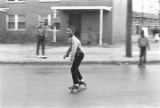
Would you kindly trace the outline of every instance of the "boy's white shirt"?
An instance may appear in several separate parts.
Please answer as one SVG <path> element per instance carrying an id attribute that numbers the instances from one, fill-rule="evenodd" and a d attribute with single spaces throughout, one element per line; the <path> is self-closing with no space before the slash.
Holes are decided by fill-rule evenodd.
<path id="1" fill-rule="evenodd" d="M 81 44 L 81 43 L 75 36 L 74 34 L 71 38 L 70 37 L 68 41 L 71 43 L 71 51 L 70 62 L 72 63 L 73 62 L 78 46 L 82 51 Z"/>

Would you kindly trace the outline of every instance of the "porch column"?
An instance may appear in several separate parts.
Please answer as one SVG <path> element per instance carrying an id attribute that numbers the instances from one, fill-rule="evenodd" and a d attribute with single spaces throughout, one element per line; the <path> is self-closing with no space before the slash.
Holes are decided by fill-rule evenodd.
<path id="1" fill-rule="evenodd" d="M 53 42 L 56 42 L 56 26 L 54 26 L 53 29 Z M 53 23 L 55 18 L 56 19 L 57 14 L 57 10 L 55 8 L 53 11 Z"/>
<path id="2" fill-rule="evenodd" d="M 99 45 L 101 46 L 102 45 L 103 33 L 103 9 L 100 9 L 100 17 L 99 30 Z"/>

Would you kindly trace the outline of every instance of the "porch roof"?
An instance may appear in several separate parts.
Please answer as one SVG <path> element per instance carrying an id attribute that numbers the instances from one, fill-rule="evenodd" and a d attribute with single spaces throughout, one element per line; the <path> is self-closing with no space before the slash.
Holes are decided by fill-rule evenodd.
<path id="1" fill-rule="evenodd" d="M 112 7 L 104 6 L 52 6 L 51 9 L 54 10 L 100 10 L 103 9 L 101 10 L 111 11 Z"/>

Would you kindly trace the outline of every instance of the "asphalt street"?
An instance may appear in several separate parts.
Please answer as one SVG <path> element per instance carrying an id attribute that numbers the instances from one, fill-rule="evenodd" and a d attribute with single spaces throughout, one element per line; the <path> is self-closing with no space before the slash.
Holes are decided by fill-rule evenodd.
<path id="1" fill-rule="evenodd" d="M 0 65 L 0 93 L 1 91 L 0 98 L 0 102 L 1 108 L 160 108 L 160 76 L 159 65 L 147 65 L 144 67 L 140 67 L 136 65 L 83 65 L 79 68 L 87 84 L 87 87 L 88 88 L 76 93 L 70 93 L 68 87 L 72 85 L 72 81 L 70 71 L 70 66 L 66 65 L 53 65 L 55 66 L 49 65 Z"/>

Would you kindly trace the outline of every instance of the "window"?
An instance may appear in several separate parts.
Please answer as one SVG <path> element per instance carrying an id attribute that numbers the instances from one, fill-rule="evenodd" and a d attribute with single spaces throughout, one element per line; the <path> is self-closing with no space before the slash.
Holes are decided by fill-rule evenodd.
<path id="1" fill-rule="evenodd" d="M 12 1 L 16 2 L 23 1 L 27 1 L 25 0 L 8 0 L 9 2 Z"/>
<path id="2" fill-rule="evenodd" d="M 39 2 L 57 2 L 62 0 L 39 0 Z"/>
<path id="3" fill-rule="evenodd" d="M 39 20 L 44 20 L 45 19 L 46 20 L 48 25 L 50 25 L 54 22 L 53 21 L 57 23 L 55 23 L 56 29 L 56 30 L 60 30 L 60 17 L 58 15 L 57 18 L 53 18 L 53 15 L 49 14 L 47 15 L 49 16 L 38 16 L 38 20 L 41 21 Z M 49 29 L 52 30 L 53 30 L 53 28 Z"/>
<path id="4" fill-rule="evenodd" d="M 54 23 L 52 22 L 54 22 L 56 29 L 56 30 L 60 30 L 60 18 L 57 14 L 56 18 L 53 17 L 53 15 L 49 14 L 48 18 L 49 16 L 50 18 L 49 17 L 50 21 L 49 23 L 50 25 Z"/>
<path id="5" fill-rule="evenodd" d="M 26 26 L 26 16 L 24 15 L 8 15 L 6 20 L 7 22 L 7 29 L 10 30 L 25 30 Z"/>
<path id="6" fill-rule="evenodd" d="M 18 20 L 18 29 L 25 29 L 26 24 L 26 20 L 25 15 L 19 15 Z"/>
<path id="7" fill-rule="evenodd" d="M 28 0 L 7 0 L 8 3 L 19 3 L 26 2 Z"/>
<path id="8" fill-rule="evenodd" d="M 13 15 L 9 15 L 8 18 L 8 29 L 15 29 L 15 16 Z"/>

